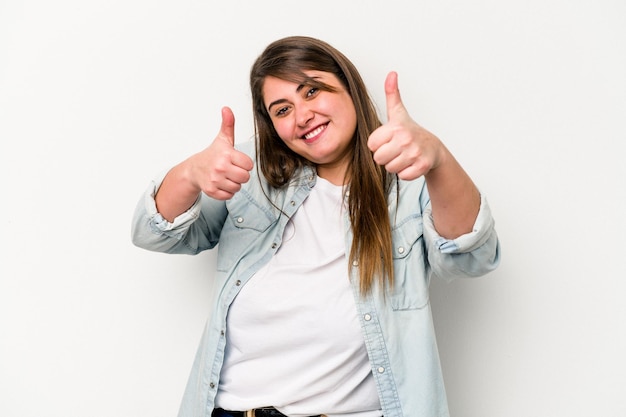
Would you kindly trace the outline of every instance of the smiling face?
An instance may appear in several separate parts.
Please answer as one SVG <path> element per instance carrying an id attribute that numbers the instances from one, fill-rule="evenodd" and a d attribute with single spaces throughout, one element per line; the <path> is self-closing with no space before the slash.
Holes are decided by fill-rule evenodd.
<path id="1" fill-rule="evenodd" d="M 285 144 L 293 151 L 317 165 L 318 175 L 336 184 L 343 184 L 346 170 L 353 151 L 353 140 L 356 127 L 356 112 L 352 99 L 336 76 L 331 73 L 319 71 L 304 71 L 306 75 L 313 80 L 331 87 L 334 91 L 327 91 L 314 86 L 299 84 L 270 76 L 265 78 L 263 86 L 263 95 L 264 103 L 276 131 Z"/>

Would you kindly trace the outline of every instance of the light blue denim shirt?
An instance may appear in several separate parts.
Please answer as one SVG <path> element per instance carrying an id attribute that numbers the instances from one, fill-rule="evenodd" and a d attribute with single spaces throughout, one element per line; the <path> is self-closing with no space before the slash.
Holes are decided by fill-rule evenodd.
<path id="1" fill-rule="evenodd" d="M 372 371 L 385 417 L 440 417 L 449 415 L 444 385 L 436 343 L 429 301 L 429 281 L 433 275 L 447 279 L 481 276 L 495 269 L 499 262 L 499 244 L 490 210 L 484 197 L 472 232 L 453 240 L 444 239 L 435 231 L 431 217 L 429 200 L 424 178 L 411 181 L 399 181 L 390 194 L 389 210 L 392 227 L 395 282 L 384 294 L 377 286 L 370 294 L 363 296 L 359 293 L 358 265 L 351 265 L 351 282 Z M 316 173 L 310 169 L 304 169 L 288 186 L 281 190 L 270 189 L 254 169 L 251 178 L 230 201 L 218 201 L 202 195 L 191 208 L 170 223 L 157 212 L 154 197 L 162 179 L 155 180 L 137 206 L 132 225 L 132 238 L 135 245 L 149 250 L 181 254 L 195 254 L 218 246 L 217 268 L 214 278 L 217 282 L 212 314 L 205 328 L 180 409 L 179 417 L 210 417 L 219 381 L 226 345 L 226 317 L 229 307 L 243 286 L 280 248 L 286 222 L 298 209 L 316 183 Z M 346 214 L 346 252 L 351 248 L 352 236 Z"/>

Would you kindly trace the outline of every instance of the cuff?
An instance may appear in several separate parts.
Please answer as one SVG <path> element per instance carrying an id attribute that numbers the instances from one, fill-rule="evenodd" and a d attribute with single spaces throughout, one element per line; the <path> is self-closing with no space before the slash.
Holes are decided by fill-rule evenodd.
<path id="1" fill-rule="evenodd" d="M 167 221 L 158 211 L 155 200 L 156 194 L 165 176 L 165 173 L 159 177 L 152 181 L 145 193 L 144 199 L 145 209 L 149 219 L 150 226 L 153 232 L 158 233 L 164 233 L 174 231 L 178 232 L 186 229 L 200 216 L 200 204 L 201 196 L 200 194 L 190 209 L 176 217 L 173 222 Z"/>
<path id="2" fill-rule="evenodd" d="M 432 217 L 432 210 L 430 206 L 424 211 L 424 224 L 427 234 L 430 235 L 430 241 L 434 242 L 434 246 L 439 249 L 442 253 L 463 253 L 470 252 L 483 245 L 488 239 L 494 227 L 494 220 L 489 206 L 485 197 L 481 193 L 481 202 L 478 214 L 471 232 L 462 235 L 454 239 L 447 239 L 439 235 L 435 229 Z"/>

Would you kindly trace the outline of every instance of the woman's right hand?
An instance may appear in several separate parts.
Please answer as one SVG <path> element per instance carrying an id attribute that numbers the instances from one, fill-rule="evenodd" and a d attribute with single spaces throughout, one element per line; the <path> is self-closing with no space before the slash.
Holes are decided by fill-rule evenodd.
<path id="1" fill-rule="evenodd" d="M 203 192 L 210 197 L 220 200 L 229 200 L 250 178 L 249 172 L 253 169 L 254 163 L 249 156 L 235 149 L 234 144 L 234 114 L 230 108 L 224 107 L 221 112 L 222 120 L 220 131 L 212 143 L 205 150 L 193 155 L 170 170 L 164 179 L 155 197 L 157 209 L 164 218 L 171 222 L 176 217 L 190 208 L 196 200 L 199 193 Z"/>
<path id="2" fill-rule="evenodd" d="M 221 200 L 228 200 L 251 178 L 249 173 L 253 168 L 253 160 L 247 155 L 235 149 L 234 128 L 235 119 L 232 110 L 225 106 L 222 110 L 222 124 L 218 134 L 210 146 L 186 160 L 189 179 L 196 188 L 213 198 Z"/>

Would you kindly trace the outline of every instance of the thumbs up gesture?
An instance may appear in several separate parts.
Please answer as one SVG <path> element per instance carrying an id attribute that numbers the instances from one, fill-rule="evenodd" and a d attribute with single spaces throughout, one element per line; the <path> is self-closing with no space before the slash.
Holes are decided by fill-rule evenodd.
<path id="1" fill-rule="evenodd" d="M 437 137 L 416 123 L 409 115 L 401 99 L 398 87 L 398 75 L 394 72 L 390 72 L 387 77 L 385 83 L 386 106 L 387 112 L 387 122 L 374 131 L 368 139 L 368 147 L 373 153 L 373 157 L 376 163 L 383 165 L 388 172 L 397 173 L 399 178 L 406 180 L 412 180 L 426 174 L 439 165 L 446 152 L 445 148 Z"/>
<path id="2" fill-rule="evenodd" d="M 235 119 L 232 110 L 225 106 L 221 111 L 222 119 L 220 131 L 210 146 L 187 160 L 190 176 L 190 180 L 195 187 L 209 196 L 221 200 L 228 200 L 240 189 L 242 184 L 246 183 L 250 177 L 249 171 L 253 168 L 253 161 L 249 156 L 235 149 L 234 129 Z"/>
<path id="3" fill-rule="evenodd" d="M 200 152 L 193 155 L 175 166 L 168 172 L 160 186 L 155 197 L 156 208 L 164 218 L 171 222 L 179 215 L 190 208 L 200 192 L 219 200 L 229 200 L 240 189 L 242 184 L 248 181 L 254 164 L 251 158 L 234 148 L 234 126 L 235 120 L 232 110 L 225 106 L 222 110 L 222 121 L 220 131 L 210 146 Z"/>

